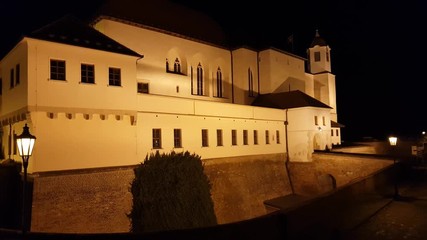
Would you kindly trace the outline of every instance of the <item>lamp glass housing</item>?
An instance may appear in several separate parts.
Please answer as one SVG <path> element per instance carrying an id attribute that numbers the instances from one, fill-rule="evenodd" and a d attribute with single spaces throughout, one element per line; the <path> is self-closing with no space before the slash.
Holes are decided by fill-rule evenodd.
<path id="1" fill-rule="evenodd" d="M 21 135 L 17 136 L 16 140 L 19 153 L 20 156 L 23 157 L 28 157 L 32 155 L 33 148 L 35 143 L 36 137 L 30 134 L 29 131 L 27 124 L 25 124 L 23 131 Z"/>

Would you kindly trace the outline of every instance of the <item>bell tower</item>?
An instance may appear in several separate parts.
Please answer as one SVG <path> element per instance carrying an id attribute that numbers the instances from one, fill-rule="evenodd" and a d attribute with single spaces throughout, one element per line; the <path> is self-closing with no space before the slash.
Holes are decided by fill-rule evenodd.
<path id="1" fill-rule="evenodd" d="M 331 64 L 330 47 L 329 47 L 324 39 L 320 37 L 318 30 L 316 30 L 316 33 L 314 38 L 310 46 L 307 51 L 308 65 L 308 69 L 310 73 L 314 74 L 326 72 L 331 72 Z"/>

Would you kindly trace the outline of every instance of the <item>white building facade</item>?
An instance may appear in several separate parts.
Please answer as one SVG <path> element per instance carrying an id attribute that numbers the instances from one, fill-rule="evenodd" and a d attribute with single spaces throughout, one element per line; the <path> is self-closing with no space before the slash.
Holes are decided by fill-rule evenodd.
<path id="1" fill-rule="evenodd" d="M 21 133 L 24 125 L 28 124 L 31 133 L 37 137 L 36 145 L 28 169 L 29 173 L 134 165 L 142 162 L 147 155 L 154 152 L 187 151 L 196 153 L 205 159 L 271 154 L 286 154 L 289 161 L 311 161 L 312 151 L 329 149 L 341 142 L 336 105 L 335 77 L 331 72 L 330 48 L 317 33 L 312 45 L 308 49 L 308 59 L 274 48 L 256 50 L 249 47 L 230 48 L 141 23 L 109 15 L 101 15 L 90 25 L 84 26 L 73 18 L 65 17 L 23 38 L 0 62 L 1 95 L 0 116 L 2 139 L 3 157 L 19 161 L 14 138 Z M 257 100 L 271 95 L 278 104 L 266 104 Z"/>

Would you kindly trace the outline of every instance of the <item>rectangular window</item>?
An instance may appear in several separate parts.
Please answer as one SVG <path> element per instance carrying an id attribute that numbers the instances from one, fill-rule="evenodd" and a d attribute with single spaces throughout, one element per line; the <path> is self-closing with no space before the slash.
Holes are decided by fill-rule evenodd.
<path id="1" fill-rule="evenodd" d="M 315 125 L 317 126 L 318 124 L 318 117 L 316 116 L 314 116 Z"/>
<path id="2" fill-rule="evenodd" d="M 254 141 L 254 145 L 258 145 L 258 132 L 259 131 L 255 130 L 253 132 Z"/>
<path id="3" fill-rule="evenodd" d="M 161 129 L 153 129 L 152 132 L 153 148 L 154 149 L 160 149 L 162 147 L 161 136 Z"/>
<path id="4" fill-rule="evenodd" d="M 210 146 L 208 144 L 208 130 L 206 129 L 202 129 L 202 147 L 206 147 Z"/>
<path id="5" fill-rule="evenodd" d="M 320 52 L 314 52 L 314 58 L 315 62 L 319 62 L 321 57 Z"/>
<path id="6" fill-rule="evenodd" d="M 66 66 L 65 61 L 61 60 L 50 60 L 50 79 L 53 80 L 61 80 L 65 81 L 66 77 Z"/>
<path id="7" fill-rule="evenodd" d="M 233 146 L 237 145 L 237 130 L 235 130 L 233 129 L 231 133 L 232 133 L 232 144 Z"/>
<path id="8" fill-rule="evenodd" d="M 217 129 L 217 146 L 223 146 L 223 136 L 222 129 Z"/>
<path id="9" fill-rule="evenodd" d="M 174 129 L 174 147 L 177 148 L 182 148 L 182 142 L 181 129 Z"/>
<path id="10" fill-rule="evenodd" d="M 331 131 L 331 136 L 334 136 L 334 132 L 332 128 Z"/>
<path id="11" fill-rule="evenodd" d="M 248 130 L 243 130 L 243 145 L 248 145 Z"/>
<path id="12" fill-rule="evenodd" d="M 16 85 L 20 84 L 20 64 L 17 64 L 15 69 L 15 73 L 16 79 L 15 78 Z"/>
<path id="13" fill-rule="evenodd" d="M 95 76 L 94 65 L 86 64 L 81 64 L 81 82 L 84 83 L 95 83 Z"/>
<path id="14" fill-rule="evenodd" d="M 121 69 L 119 68 L 111 68 L 110 66 L 109 71 L 109 85 L 112 86 L 121 86 Z"/>
<path id="15" fill-rule="evenodd" d="M 147 83 L 138 82 L 137 85 L 137 92 L 140 93 L 149 93 L 149 84 Z"/>
<path id="16" fill-rule="evenodd" d="M 276 143 L 279 144 L 280 144 L 280 133 L 277 129 L 276 131 Z"/>
<path id="17" fill-rule="evenodd" d="M 322 116 L 322 122 L 323 126 L 326 126 L 325 116 Z"/>
<path id="18" fill-rule="evenodd" d="M 340 130 L 336 129 L 336 136 L 339 136 L 339 131 Z"/>
<path id="19" fill-rule="evenodd" d="M 270 144 L 269 134 L 269 130 L 266 130 L 265 133 L 265 140 L 266 144 Z"/>
<path id="20" fill-rule="evenodd" d="M 14 75 L 15 77 L 14 73 L 14 69 L 11 69 L 10 72 L 10 88 L 13 88 L 15 86 Z"/>

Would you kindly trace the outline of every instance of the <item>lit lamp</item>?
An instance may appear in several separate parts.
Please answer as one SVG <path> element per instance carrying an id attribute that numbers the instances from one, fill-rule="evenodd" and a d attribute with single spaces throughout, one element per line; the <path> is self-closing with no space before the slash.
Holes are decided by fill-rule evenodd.
<path id="1" fill-rule="evenodd" d="M 395 149 L 397 145 L 397 142 L 398 138 L 394 136 L 390 136 L 392 137 L 389 137 L 389 141 L 390 145 L 393 149 L 393 161 L 394 169 L 396 169 L 396 162 Z M 397 173 L 395 177 L 394 188 L 394 199 L 398 200 L 400 196 L 399 195 L 397 183 Z"/>
<path id="2" fill-rule="evenodd" d="M 389 138 L 389 142 L 391 146 L 396 146 L 397 144 L 397 137 L 392 136 L 390 137 Z"/>
<path id="3" fill-rule="evenodd" d="M 22 233 L 25 234 L 27 229 L 26 228 L 26 217 L 25 219 L 26 213 L 26 200 L 26 194 L 27 188 L 26 190 L 27 180 L 27 170 L 29 158 L 32 154 L 33 148 L 35 143 L 36 137 L 30 134 L 27 124 L 24 125 L 22 134 L 16 137 L 16 141 L 19 153 L 19 154 L 22 158 L 24 170 L 23 192 L 22 205 Z"/>

